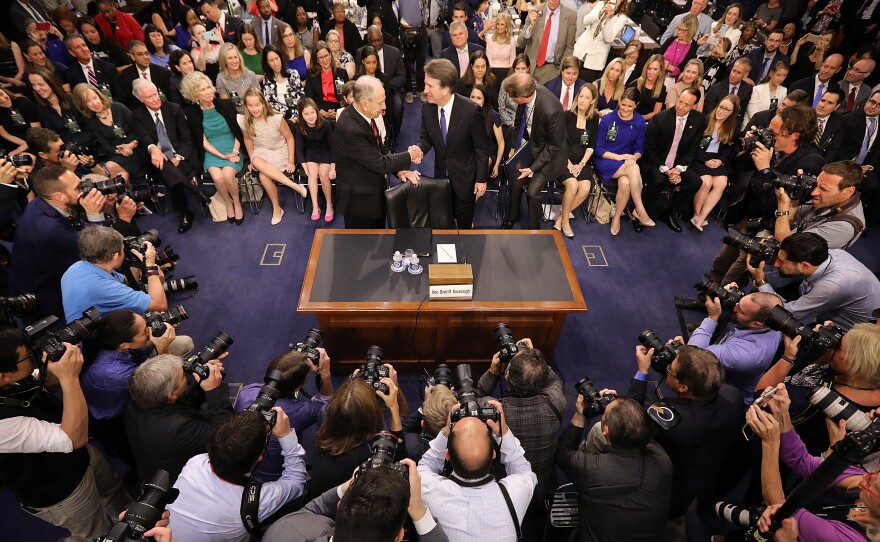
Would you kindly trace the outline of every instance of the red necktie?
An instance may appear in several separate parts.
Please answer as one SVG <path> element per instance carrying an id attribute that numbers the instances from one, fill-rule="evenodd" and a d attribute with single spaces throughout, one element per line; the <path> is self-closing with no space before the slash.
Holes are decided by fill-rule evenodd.
<path id="1" fill-rule="evenodd" d="M 569 109 L 570 93 L 570 87 L 566 87 L 565 93 L 563 97 L 563 103 L 562 101 L 563 110 L 567 111 Z"/>
<path id="2" fill-rule="evenodd" d="M 539 67 L 543 66 L 546 62 L 548 43 L 552 28 L 552 19 L 553 11 L 548 11 L 547 20 L 543 32 L 538 54 L 537 65 Z"/>
<path id="3" fill-rule="evenodd" d="M 370 122 L 371 128 L 375 138 L 377 145 L 381 146 L 381 142 L 378 129 L 374 119 L 371 119 Z"/>
<path id="4" fill-rule="evenodd" d="M 849 94 L 847 102 L 847 112 L 853 112 L 855 100 L 857 88 L 853 85 Z"/>

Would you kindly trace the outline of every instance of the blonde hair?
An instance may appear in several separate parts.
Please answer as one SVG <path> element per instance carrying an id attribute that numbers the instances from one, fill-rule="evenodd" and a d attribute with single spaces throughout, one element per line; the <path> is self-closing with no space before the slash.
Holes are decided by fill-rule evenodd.
<path id="1" fill-rule="evenodd" d="M 685 65 L 676 79 L 676 82 L 682 82 L 684 73 L 686 71 L 687 67 L 693 65 L 697 67 L 698 71 L 697 76 L 694 81 L 690 88 L 699 89 L 702 94 L 701 86 L 704 73 L 704 66 L 701 60 L 695 59 L 690 59 Z"/>
<path id="2" fill-rule="evenodd" d="M 436 436 L 445 426 L 449 415 L 457 401 L 450 389 L 444 385 L 435 385 L 432 390 L 430 395 L 426 398 L 421 408 L 423 416 L 425 432 L 432 437 Z"/>
<path id="3" fill-rule="evenodd" d="M 248 97 L 257 96 L 264 108 L 263 119 L 265 120 L 274 115 L 280 114 L 270 106 L 266 100 L 262 92 L 256 88 L 250 88 L 244 93 L 243 102 L 245 105 L 243 114 L 245 131 L 247 132 L 249 136 L 254 137 L 256 134 L 254 127 L 254 118 L 250 112 L 249 108 L 246 106 Z"/>
<path id="4" fill-rule="evenodd" d="M 880 386 L 880 325 L 864 323 L 859 323 L 847 332 L 843 352 L 845 358 L 850 366 L 848 372 L 855 382 L 870 386 Z"/>
<path id="5" fill-rule="evenodd" d="M 637 80 L 636 85 L 640 93 L 644 93 L 647 80 L 647 70 L 652 63 L 659 63 L 660 69 L 652 91 L 652 97 L 656 100 L 659 98 L 664 88 L 664 82 L 662 77 L 663 69 L 665 65 L 665 58 L 660 54 L 654 54 L 648 59 L 643 68 L 641 76 Z"/>
<path id="6" fill-rule="evenodd" d="M 180 90 L 183 97 L 191 102 L 198 104 L 199 100 L 198 96 L 199 90 L 203 83 L 206 83 L 210 86 L 212 93 L 217 92 L 209 77 L 202 72 L 194 71 L 184 77 L 180 85 Z"/>
<path id="7" fill-rule="evenodd" d="M 507 30 L 503 36 L 503 39 L 499 39 L 498 33 L 494 30 L 497 26 L 493 26 L 493 35 L 492 40 L 497 43 L 502 44 L 509 44 L 512 38 L 513 28 L 513 23 L 512 18 L 507 11 L 500 11 L 495 19 L 496 25 L 499 20 L 504 20 L 507 25 Z"/>
<path id="8" fill-rule="evenodd" d="M 699 26 L 698 22 L 698 18 L 693 14 L 689 13 L 679 22 L 679 26 L 685 26 L 688 31 L 687 40 L 692 41 L 698 30 Z"/>
<path id="9" fill-rule="evenodd" d="M 87 99 L 85 94 L 90 91 L 95 93 L 99 98 L 105 110 L 110 108 L 112 101 L 101 92 L 91 86 L 87 83 L 79 83 L 74 88 L 73 93 L 74 103 L 76 108 L 84 117 L 89 118 L 95 117 L 95 113 L 89 109 L 86 103 Z"/>
<path id="10" fill-rule="evenodd" d="M 588 120 L 592 119 L 596 114 L 596 107 L 598 99 L 598 90 L 593 83 L 587 83 L 582 85 L 580 89 L 576 94 L 574 99 L 571 104 L 569 110 L 578 116 L 578 99 L 581 93 L 588 91 L 592 94 L 593 100 L 585 114 L 585 118 Z"/>
<path id="11" fill-rule="evenodd" d="M 738 96 L 734 95 L 728 95 L 720 101 L 716 108 L 726 101 L 731 103 L 733 110 L 726 120 L 720 126 L 716 126 L 717 121 L 714 110 L 709 116 L 707 127 L 703 134 L 710 137 L 717 129 L 718 133 L 718 142 L 724 144 L 728 144 L 733 141 L 736 130 L 736 122 L 738 113 L 740 106 L 740 100 Z"/>
<path id="12" fill-rule="evenodd" d="M 229 42 L 225 42 L 221 47 L 219 53 L 219 71 L 226 77 L 232 77 L 228 69 L 227 60 L 228 53 L 231 51 L 235 52 L 239 59 L 239 69 L 243 75 L 247 71 L 241 53 L 236 44 Z"/>
<path id="13" fill-rule="evenodd" d="M 606 67 L 600 80 L 599 88 L 599 92 L 605 92 L 605 86 L 608 82 L 608 74 L 610 70 L 615 64 L 619 64 L 620 73 L 617 80 L 612 98 L 614 100 L 619 100 L 622 95 L 625 88 L 625 76 L 624 76 L 626 69 L 623 59 L 619 58 L 612 59 Z"/>

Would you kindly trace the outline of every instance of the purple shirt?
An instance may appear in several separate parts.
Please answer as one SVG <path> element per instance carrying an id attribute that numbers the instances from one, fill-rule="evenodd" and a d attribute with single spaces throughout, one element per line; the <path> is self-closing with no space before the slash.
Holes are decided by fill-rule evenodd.
<path id="1" fill-rule="evenodd" d="M 128 381 L 137 367 L 153 354 L 154 348 L 151 344 L 140 349 L 131 349 L 120 352 L 116 351 L 101 350 L 94 361 L 81 375 L 81 387 L 86 400 L 90 414 L 96 419 L 106 419 L 121 416 L 128 401 L 129 395 Z"/>

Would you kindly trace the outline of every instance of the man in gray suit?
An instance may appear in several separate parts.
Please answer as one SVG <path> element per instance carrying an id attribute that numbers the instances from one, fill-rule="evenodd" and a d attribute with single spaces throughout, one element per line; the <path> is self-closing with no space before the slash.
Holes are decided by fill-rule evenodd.
<path id="1" fill-rule="evenodd" d="M 850 113 L 862 109 L 872 93 L 871 87 L 863 82 L 870 77 L 876 66 L 876 61 L 869 59 L 861 59 L 851 65 L 846 72 L 843 80 L 839 82 L 839 87 L 844 93 L 844 101 L 841 109 L 841 113 Z"/>
<path id="2" fill-rule="evenodd" d="M 557 76 L 560 72 L 561 61 L 564 57 L 572 54 L 576 33 L 576 16 L 575 12 L 566 7 L 562 6 L 560 0 L 548 0 L 547 3 L 538 5 L 530 10 L 525 27 L 517 39 L 517 48 L 524 48 L 531 62 L 531 72 L 539 83 L 544 83 Z"/>
<path id="3" fill-rule="evenodd" d="M 257 0 L 257 7 L 260 17 L 253 20 L 252 24 L 257 35 L 259 41 L 263 47 L 269 44 L 275 44 L 280 36 L 283 22 L 273 16 L 272 13 L 270 0 Z"/>

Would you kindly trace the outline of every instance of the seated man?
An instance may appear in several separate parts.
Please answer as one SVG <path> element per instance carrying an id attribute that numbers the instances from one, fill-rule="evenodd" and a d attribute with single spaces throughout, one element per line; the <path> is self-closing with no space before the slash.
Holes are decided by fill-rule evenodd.
<path id="1" fill-rule="evenodd" d="M 430 448 L 423 456 L 417 468 L 422 477 L 422 492 L 425 503 L 431 507 L 444 531 L 454 540 L 491 540 L 499 542 L 511 542 L 520 539 L 520 526 L 532 497 L 537 481 L 518 439 L 508 429 L 501 404 L 496 401 L 488 401 L 499 412 L 500 422 L 489 420 L 485 423 L 478 418 L 468 417 L 445 427 L 431 443 Z M 500 446 L 500 460 L 508 475 L 498 483 L 490 473 L 495 453 L 491 441 L 493 437 Z M 447 457 L 452 465 L 452 473 L 446 477 L 441 474 Z M 474 514 L 473 510 L 492 510 L 492 514 Z"/>
<path id="2" fill-rule="evenodd" d="M 136 290 L 125 284 L 123 276 L 116 271 L 125 261 L 125 249 L 122 235 L 113 229 L 103 226 L 92 226 L 81 231 L 78 243 L 81 260 L 71 265 L 61 278 L 61 287 L 66 321 L 69 322 L 80 316 L 85 309 L 94 306 L 102 313 L 118 310 L 128 310 L 141 314 L 154 310 L 165 311 L 168 307 L 161 272 L 156 264 L 156 250 L 148 241 L 143 256 L 147 278 L 147 292 Z"/>
<path id="3" fill-rule="evenodd" d="M 157 91 L 163 102 L 171 101 L 177 103 L 181 103 L 179 91 L 172 83 L 172 72 L 166 68 L 151 62 L 150 54 L 145 44 L 140 41 L 132 40 L 127 49 L 133 63 L 119 73 L 119 84 L 121 95 L 118 100 L 132 110 L 140 104 L 138 96 L 134 92 L 133 82 L 140 80 L 151 83 L 156 87 Z"/>
<path id="4" fill-rule="evenodd" d="M 129 389 L 132 399 L 125 411 L 125 423 L 127 436 L 136 460 L 140 479 L 146 479 L 159 469 L 168 471 L 173 482 L 189 459 L 207 450 L 209 439 L 216 429 L 232 415 L 232 406 L 229 400 L 228 386 L 222 380 L 222 363 L 216 360 L 209 363 L 209 376 L 206 380 L 188 379 L 182 366 L 182 359 L 176 355 L 166 354 L 153 357 L 137 367 L 129 382 Z"/>
<path id="5" fill-rule="evenodd" d="M 65 79 L 71 88 L 81 83 L 92 85 L 109 98 L 112 96 L 114 100 L 120 100 L 127 101 L 127 94 L 119 85 L 118 72 L 115 65 L 99 58 L 92 57 L 91 51 L 82 36 L 78 34 L 70 34 L 65 37 L 64 42 L 69 53 L 76 61 L 69 66 L 64 75 Z M 113 1 L 107 0 L 111 5 Z"/>
<path id="6" fill-rule="evenodd" d="M 324 408 L 330 401 L 333 391 L 330 369 L 330 359 L 323 348 L 317 348 L 321 355 L 317 367 L 302 352 L 290 351 L 272 360 L 268 366 L 266 371 L 279 371 L 284 377 L 276 387 L 279 395 L 275 404 L 280 407 L 287 413 L 297 437 L 301 439 L 305 430 L 317 423 Z M 256 480 L 263 482 L 277 480 L 282 474 L 282 457 L 280 445 L 277 439 L 270 437 L 263 459 L 254 475 Z M 256 383 L 243 386 L 239 392 L 235 406 L 235 412 L 241 412 L 251 405 L 257 397 L 263 385 Z M 301 391 L 310 372 L 314 372 L 321 383 L 318 393 L 309 400 L 301 397 Z"/>
<path id="7" fill-rule="evenodd" d="M 269 435 L 274 435 L 280 442 L 284 459 L 283 475 L 278 481 L 265 483 L 259 489 L 259 496 L 251 520 L 257 525 L 262 524 L 283 506 L 302 494 L 307 478 L 304 459 L 305 453 L 290 425 L 289 418 L 280 407 L 275 406 L 277 421 L 271 429 L 260 412 L 247 411 L 235 414 L 214 431 L 208 446 L 208 453 L 195 456 L 187 463 L 174 486 L 181 492 L 177 500 L 166 507 L 171 513 L 170 526 L 176 537 L 189 542 L 246 541 L 250 538 L 242 517 L 247 507 L 244 501 L 245 486 L 251 487 L 252 472 L 262 455 Z"/>
<path id="8" fill-rule="evenodd" d="M 445 426 L 450 413 L 457 402 L 451 390 L 445 385 L 436 384 L 425 388 L 424 402 L 420 408 L 411 416 L 402 421 L 404 436 L 403 444 L 406 457 L 418 462 L 430 446 L 430 443 Z"/>
<path id="9" fill-rule="evenodd" d="M 550 80 L 544 86 L 558 97 L 564 111 L 568 111 L 576 98 L 580 88 L 587 82 L 579 78 L 579 61 L 576 57 L 569 55 L 562 59 L 560 71 L 560 76 Z"/>
<path id="10" fill-rule="evenodd" d="M 606 406 L 600 421 L 593 426 L 584 447 L 580 449 L 586 422 L 597 413 L 585 403 L 584 395 L 579 395 L 571 422 L 560 437 L 556 461 L 564 473 L 571 479 L 579 494 L 580 540 L 594 539 L 609 542 L 627 542 L 639 537 L 652 540 L 660 538 L 666 528 L 672 476 L 672 465 L 665 451 L 651 439 L 653 429 L 642 405 L 630 398 L 618 398 Z"/>
<path id="11" fill-rule="evenodd" d="M 867 267 L 846 251 L 837 249 L 829 250 L 827 241 L 816 233 L 804 232 L 791 235 L 782 241 L 774 266 L 778 269 L 780 276 L 802 279 L 800 287 L 801 296 L 792 301 L 788 301 L 783 305 L 797 319 L 805 323 L 830 320 L 844 331 L 851 329 L 856 323 L 873 322 L 872 314 L 880 305 L 880 281 Z M 765 281 L 764 261 L 756 268 L 749 265 L 747 260 L 748 270 L 760 291 L 776 294 L 775 289 Z"/>

